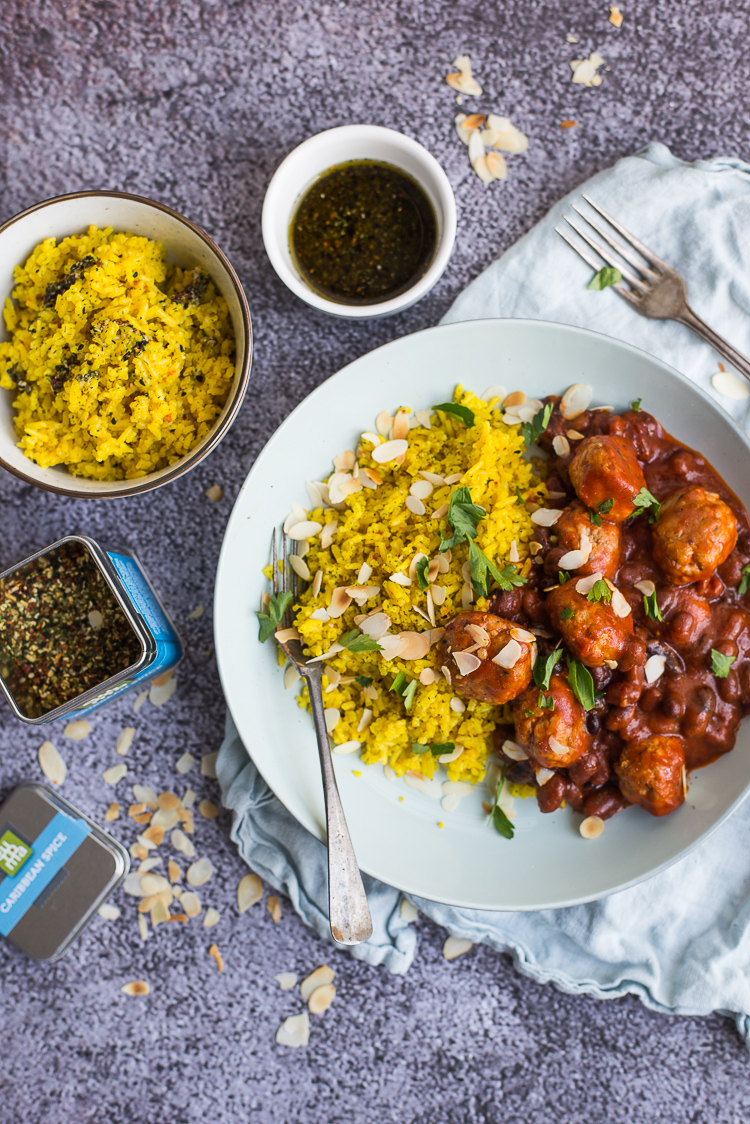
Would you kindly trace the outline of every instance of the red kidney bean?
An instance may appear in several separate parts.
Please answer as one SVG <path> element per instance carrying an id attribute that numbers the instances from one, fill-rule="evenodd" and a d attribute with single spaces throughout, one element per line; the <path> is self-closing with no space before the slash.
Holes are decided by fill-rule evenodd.
<path id="1" fill-rule="evenodd" d="M 583 810 L 586 816 L 597 816 L 605 821 L 622 809 L 626 803 L 620 791 L 612 786 L 608 786 L 585 795 L 583 803 Z"/>
<path id="2" fill-rule="evenodd" d="M 549 813 L 557 810 L 565 798 L 567 785 L 565 779 L 561 774 L 557 773 L 543 784 L 537 791 L 537 799 L 539 808 L 542 813 Z"/>

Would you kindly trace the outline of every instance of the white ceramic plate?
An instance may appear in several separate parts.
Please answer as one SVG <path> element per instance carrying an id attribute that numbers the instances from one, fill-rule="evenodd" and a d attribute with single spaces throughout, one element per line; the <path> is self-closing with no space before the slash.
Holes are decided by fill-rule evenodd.
<path id="1" fill-rule="evenodd" d="M 291 500 L 309 506 L 304 481 L 329 475 L 333 455 L 354 445 L 359 432 L 372 427 L 379 410 L 407 405 L 417 410 L 450 399 L 457 379 L 471 371 L 477 394 L 496 383 L 537 397 L 562 392 L 573 382 L 588 382 L 595 387 L 594 404 L 610 404 L 620 411 L 638 396 L 673 436 L 704 453 L 746 506 L 750 506 L 750 443 L 730 417 L 699 389 L 663 363 L 628 345 L 581 329 L 533 321 L 485 320 L 431 329 L 388 344 L 349 365 L 314 391 L 281 425 L 258 458 L 239 495 L 227 529 L 218 567 L 215 601 L 216 650 L 224 692 L 243 741 L 267 783 L 292 814 L 314 835 L 324 840 L 324 805 L 312 721 L 284 688 L 275 646 L 258 642 L 256 616 L 272 530 L 285 519 Z M 487 792 L 482 785 L 452 813 L 444 813 L 438 802 L 384 776 L 382 766 L 363 766 L 356 755 L 334 757 L 336 774 L 357 857 L 364 871 L 409 893 L 450 904 L 492 910 L 532 910 L 583 903 L 632 885 L 672 863 L 705 838 L 738 806 L 750 787 L 750 724 L 743 723 L 734 751 L 692 776 L 686 805 L 661 821 L 638 808 L 629 808 L 607 822 L 599 839 L 584 841 L 576 830 L 581 818 L 568 810 L 542 816 L 534 800 L 516 801 L 515 838 L 508 842 L 488 826 L 480 805 Z"/>

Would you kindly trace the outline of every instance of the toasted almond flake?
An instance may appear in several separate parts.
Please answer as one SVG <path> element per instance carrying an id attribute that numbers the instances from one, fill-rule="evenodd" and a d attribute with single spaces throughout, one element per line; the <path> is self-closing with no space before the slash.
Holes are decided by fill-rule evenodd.
<path id="1" fill-rule="evenodd" d="M 308 1005 L 309 1011 L 313 1014 L 321 1014 L 329 1008 L 335 998 L 336 990 L 334 984 L 327 984 L 315 989 L 308 1000 Z"/>
<path id="2" fill-rule="evenodd" d="M 511 542 L 511 544 L 508 556 L 509 562 L 516 563 L 520 561 L 520 557 L 517 544 L 517 542 L 514 538 Z"/>
<path id="3" fill-rule="evenodd" d="M 442 951 L 443 957 L 447 960 L 452 960 L 468 952 L 473 946 L 473 942 L 465 938 L 461 938 L 449 936 L 444 943 Z"/>
<path id="4" fill-rule="evenodd" d="M 338 527 L 338 522 L 336 519 L 325 524 L 321 533 L 321 547 L 327 550 L 330 546 L 334 535 Z"/>
<path id="5" fill-rule="evenodd" d="M 731 371 L 720 371 L 713 375 L 711 381 L 714 388 L 717 392 L 728 398 L 738 400 L 746 399 L 750 393 L 747 383 L 743 381 Z"/>
<path id="6" fill-rule="evenodd" d="M 117 907 L 109 903 L 104 903 L 97 911 L 100 917 L 108 921 L 116 921 L 121 915 L 121 910 Z"/>
<path id="7" fill-rule="evenodd" d="M 507 178 L 507 164 L 505 159 L 501 153 L 496 151 L 488 151 L 484 158 L 486 166 L 493 179 L 500 180 Z"/>
<path id="8" fill-rule="evenodd" d="M 168 880 L 162 875 L 150 873 L 144 873 L 141 878 L 141 889 L 144 896 L 157 895 L 170 888 Z"/>
<path id="9" fill-rule="evenodd" d="M 582 595 L 587 596 L 597 582 L 601 580 L 603 576 L 601 572 L 596 572 L 577 580 L 575 586 L 576 591 Z"/>
<path id="10" fill-rule="evenodd" d="M 503 742 L 502 749 L 503 754 L 510 759 L 516 761 L 522 761 L 528 758 L 527 751 L 517 743 L 507 739 Z"/>
<path id="11" fill-rule="evenodd" d="M 124 762 L 108 768 L 102 775 L 105 782 L 110 785 L 114 786 L 124 778 L 127 772 L 127 766 Z"/>
<path id="12" fill-rule="evenodd" d="M 570 420 L 578 416 L 588 409 L 593 395 L 593 389 L 590 385 L 577 383 L 567 389 L 563 395 L 559 406 L 561 415 L 565 420 Z"/>
<path id="13" fill-rule="evenodd" d="M 158 804 L 156 794 L 150 786 L 135 784 L 132 789 L 135 801 L 144 805 L 154 811 L 158 810 Z"/>
<path id="14" fill-rule="evenodd" d="M 653 595 L 656 591 L 656 587 L 653 581 L 648 579 L 644 579 L 635 583 L 634 588 L 638 589 L 644 596 L 649 597 Z"/>
<path id="15" fill-rule="evenodd" d="M 461 651 L 457 651 L 452 654 L 460 675 L 465 676 L 469 675 L 480 667 L 482 662 L 477 656 Z"/>
<path id="16" fill-rule="evenodd" d="M 408 576 L 411 582 L 416 575 L 416 569 L 419 562 L 428 558 L 428 556 L 423 552 L 417 552 L 411 560 L 408 570 Z"/>
<path id="17" fill-rule="evenodd" d="M 142 825 L 150 824 L 153 814 L 149 811 L 142 813 L 133 815 L 134 822 L 138 823 L 139 825 L 144 824 Z"/>
<path id="18" fill-rule="evenodd" d="M 465 129 L 470 131 L 476 129 L 481 129 L 487 120 L 486 114 L 475 113 L 466 116 L 463 124 Z"/>
<path id="19" fill-rule="evenodd" d="M 656 654 L 650 657 L 646 662 L 644 668 L 645 679 L 648 684 L 655 682 L 661 677 L 664 672 L 666 664 L 666 659 L 664 655 Z"/>
<path id="20" fill-rule="evenodd" d="M 601 84 L 602 78 L 597 72 L 598 67 L 604 63 L 604 59 L 596 52 L 592 52 L 588 59 L 580 60 L 572 60 L 570 64 L 572 71 L 572 82 L 589 87 L 597 86 Z"/>
<path id="21" fill-rule="evenodd" d="M 424 686 L 428 686 L 434 684 L 438 678 L 437 672 L 432 668 L 424 668 L 419 676 L 419 682 Z"/>
<path id="22" fill-rule="evenodd" d="M 213 819 L 218 817 L 220 809 L 215 803 L 204 799 L 198 804 L 198 810 L 201 816 L 208 819 Z"/>
<path id="23" fill-rule="evenodd" d="M 173 860 L 170 859 L 167 867 L 169 882 L 174 883 L 179 882 L 182 878 L 182 871 L 178 864 Z"/>
<path id="24" fill-rule="evenodd" d="M 447 590 L 443 587 L 434 584 L 430 589 L 430 597 L 434 605 L 439 607 L 444 603 L 447 595 Z"/>
<path id="25" fill-rule="evenodd" d="M 411 902 L 404 898 L 401 902 L 400 909 L 400 918 L 406 923 L 412 923 L 416 921 L 419 915 L 416 907 Z"/>
<path id="26" fill-rule="evenodd" d="M 38 759 L 43 775 L 52 783 L 56 785 L 62 785 L 66 777 L 67 769 L 63 759 L 54 745 L 46 739 L 38 749 Z"/>
<path id="27" fill-rule="evenodd" d="M 312 586 L 312 595 L 314 598 L 318 596 L 322 585 L 323 571 L 319 570 L 315 575 Z"/>
<path id="28" fill-rule="evenodd" d="M 171 676 L 169 680 L 165 683 L 160 684 L 153 682 L 149 690 L 149 700 L 153 706 L 160 707 L 166 704 L 175 692 L 177 684 L 177 680 L 175 676 Z"/>
<path id="29" fill-rule="evenodd" d="M 553 753 L 569 755 L 571 751 L 570 747 L 558 741 L 554 736 L 550 736 L 549 741 L 549 746 Z"/>
<path id="30" fill-rule="evenodd" d="M 531 514 L 531 521 L 537 525 L 545 527 L 549 527 L 556 524 L 562 514 L 562 509 L 539 508 Z"/>
<path id="31" fill-rule="evenodd" d="M 451 674 L 450 670 L 447 666 L 443 665 L 440 668 L 440 670 L 448 684 L 451 685 Z"/>
<path id="32" fill-rule="evenodd" d="M 523 655 L 523 649 L 516 639 L 511 638 L 500 650 L 493 659 L 492 662 L 506 669 L 512 669 Z"/>
<path id="33" fill-rule="evenodd" d="M 570 119 L 565 119 L 560 122 L 560 128 L 565 130 L 577 127 L 578 123 L 574 120 Z"/>
<path id="34" fill-rule="evenodd" d="M 187 752 L 180 757 L 176 763 L 175 768 L 179 774 L 184 775 L 192 768 L 195 762 L 194 756 Z"/>
<path id="35" fill-rule="evenodd" d="M 566 435 L 570 441 L 584 440 L 586 435 L 575 429 L 570 429 L 566 431 Z M 564 498 L 564 493 L 560 493 L 556 498 Z"/>
<path id="36" fill-rule="evenodd" d="M 615 660 L 605 660 L 603 664 L 611 670 L 616 670 L 618 666 L 618 662 Z"/>
<path id="37" fill-rule="evenodd" d="M 333 464 L 336 471 L 342 472 L 351 471 L 354 466 L 356 458 L 353 450 L 345 450 L 336 456 L 333 460 Z"/>
<path id="38" fill-rule="evenodd" d="M 197 895 L 192 891 L 185 891 L 181 893 L 180 903 L 186 915 L 191 918 L 199 915 L 202 909 L 200 901 Z"/>
<path id="39" fill-rule="evenodd" d="M 201 775 L 205 776 L 209 778 L 216 779 L 216 763 L 218 755 L 218 751 L 204 756 L 201 759 Z"/>
<path id="40" fill-rule="evenodd" d="M 150 992 L 150 986 L 146 981 L 140 980 L 136 980 L 125 984 L 121 987 L 120 991 L 129 996 L 147 996 Z"/>
<path id="41" fill-rule="evenodd" d="M 554 771 L 546 768 L 540 768 L 535 771 L 536 780 L 538 785 L 542 786 L 555 775 Z"/>
<path id="42" fill-rule="evenodd" d="M 131 747 L 136 731 L 134 727 L 128 726 L 122 730 L 117 739 L 115 750 L 118 755 L 125 756 L 129 751 Z"/>
<path id="43" fill-rule="evenodd" d="M 277 630 L 274 634 L 276 640 L 280 643 L 287 643 L 293 640 L 300 640 L 301 638 L 300 634 L 295 627 L 288 628 Z"/>
<path id="44" fill-rule="evenodd" d="M 291 505 L 291 510 L 283 525 L 283 532 L 288 535 L 289 530 L 298 523 L 306 519 L 308 514 L 307 510 L 303 508 L 298 504 L 293 502 Z"/>
<path id="45" fill-rule="evenodd" d="M 120 806 L 115 803 L 111 803 L 105 815 L 105 822 L 112 822 L 119 819 Z"/>
<path id="46" fill-rule="evenodd" d="M 212 876 L 214 872 L 214 866 L 207 857 L 203 857 L 191 864 L 187 871 L 186 880 L 190 886 L 197 887 L 206 883 Z"/>
<path id="47" fill-rule="evenodd" d="M 420 660 L 425 658 L 430 648 L 430 636 L 428 632 L 405 631 L 398 634 L 402 642 L 400 653 L 400 657 L 405 660 Z"/>
<path id="48" fill-rule="evenodd" d="M 556 435 L 553 439 L 553 449 L 556 455 L 560 457 L 564 457 L 570 454 L 570 445 L 567 437 L 560 435 Z"/>
<path id="49" fill-rule="evenodd" d="M 372 458 L 376 463 L 383 464 L 392 462 L 407 452 L 408 448 L 408 442 L 404 439 L 387 441 L 373 449 L 371 454 Z"/>
<path id="50" fill-rule="evenodd" d="M 142 707 L 147 698 L 149 693 L 147 689 L 138 694 L 133 704 L 133 709 L 134 713 L 138 713 Z"/>
<path id="51" fill-rule="evenodd" d="M 66 725 L 63 731 L 63 736 L 72 740 L 79 741 L 85 739 L 92 730 L 92 726 L 88 721 L 79 719 L 72 721 Z"/>
<path id="52" fill-rule="evenodd" d="M 192 842 L 181 828 L 176 828 L 171 831 L 170 841 L 173 848 L 188 858 L 193 858 L 195 855 L 195 848 Z"/>
<path id="53" fill-rule="evenodd" d="M 451 699 L 449 706 L 452 710 L 458 713 L 463 713 L 466 709 L 465 703 L 460 699 L 455 697 Z"/>
<path id="54" fill-rule="evenodd" d="M 432 493 L 434 489 L 434 485 L 429 481 L 425 479 L 415 481 L 410 487 L 410 494 L 421 501 L 426 500 Z"/>
<path id="55" fill-rule="evenodd" d="M 373 711 L 368 708 L 364 708 L 357 728 L 357 732 L 360 733 L 366 729 L 373 717 Z"/>
<path id="56" fill-rule="evenodd" d="M 311 613 L 309 619 L 318 621 L 322 623 L 327 623 L 331 618 L 327 610 L 323 608 L 319 608 Z"/>
<path id="57" fill-rule="evenodd" d="M 147 921 L 143 914 L 137 914 L 137 923 L 141 940 L 145 942 L 149 937 L 149 933 Z"/>
<path id="58" fill-rule="evenodd" d="M 396 440 L 400 440 L 407 437 L 410 429 L 409 422 L 409 411 L 403 409 L 399 409 L 394 417 L 391 433 L 392 439 Z"/>
<path id="59" fill-rule="evenodd" d="M 141 874 L 145 874 L 149 873 L 158 867 L 163 861 L 161 857 L 157 855 L 146 859 L 140 863 L 137 873 Z"/>
<path id="60" fill-rule="evenodd" d="M 309 1040 L 309 1013 L 305 1011 L 300 1014 L 286 1018 L 276 1032 L 275 1040 L 278 1045 L 293 1048 L 307 1047 Z"/>
<path id="61" fill-rule="evenodd" d="M 468 583 L 464 583 L 461 592 L 461 597 L 462 609 L 466 610 L 469 609 L 474 599 L 474 594 L 473 587 Z"/>
<path id="62" fill-rule="evenodd" d="M 212 928 L 220 921 L 220 914 L 219 910 L 213 907 L 208 907 L 204 916 L 202 924 L 204 928 Z"/>
<path id="63" fill-rule="evenodd" d="M 278 983 L 281 990 L 285 991 L 290 990 L 296 985 L 297 979 L 296 973 L 290 972 L 283 972 L 274 976 L 274 978 Z"/>
<path id="64" fill-rule="evenodd" d="M 338 643 L 334 643 L 327 652 L 325 652 L 318 656 L 314 657 L 307 661 L 308 663 L 321 662 L 333 657 L 335 655 L 344 650 L 344 646 Z"/>
<path id="65" fill-rule="evenodd" d="M 150 822 L 152 826 L 157 827 L 167 830 L 173 827 L 178 822 L 179 816 L 178 809 L 160 810 L 154 814 Z"/>
<path id="66" fill-rule="evenodd" d="M 482 95 L 482 88 L 472 75 L 458 72 L 459 73 L 449 73 L 446 77 L 446 82 L 455 90 L 460 94 L 478 97 Z"/>
<path id="67" fill-rule="evenodd" d="M 438 761 L 442 764 L 448 764 L 458 759 L 463 754 L 465 747 L 461 745 L 456 745 L 454 749 L 449 753 L 438 755 Z"/>
<path id="68" fill-rule="evenodd" d="M 442 794 L 442 790 L 439 782 L 434 778 L 428 778 L 413 770 L 409 770 L 404 776 L 404 783 L 409 787 L 434 800 L 440 800 Z"/>
<path id="69" fill-rule="evenodd" d="M 173 810 L 179 808 L 181 802 L 178 796 L 174 793 L 170 791 L 165 791 L 158 795 L 157 800 L 158 808 L 166 810 Z"/>
<path id="70" fill-rule="evenodd" d="M 361 742 L 357 740 L 352 740 L 335 745 L 332 748 L 333 753 L 340 755 L 345 755 L 356 752 L 361 748 Z"/>
<path id="71" fill-rule="evenodd" d="M 382 437 L 389 437 L 393 423 L 393 417 L 389 414 L 387 410 L 383 410 L 377 416 L 375 424 L 376 429 Z"/>
<path id="72" fill-rule="evenodd" d="M 219 972 L 224 972 L 224 963 L 223 958 L 216 944 L 212 944 L 208 950 L 208 955 L 214 959 Z"/>
<path id="73" fill-rule="evenodd" d="M 515 391 L 507 395 L 503 403 L 503 409 L 507 411 L 510 407 L 516 407 L 524 404 L 527 399 L 525 392 L 521 391 Z"/>
<path id="74" fill-rule="evenodd" d="M 353 598 L 347 593 L 346 587 L 336 587 L 332 594 L 330 604 L 327 609 L 330 617 L 336 619 L 342 616 L 351 603 Z"/>
<path id="75" fill-rule="evenodd" d="M 301 677 L 300 673 L 296 666 L 291 662 L 286 668 L 284 674 L 284 685 L 287 690 L 292 689 Z"/>
<path id="76" fill-rule="evenodd" d="M 615 615 L 621 618 L 627 617 L 631 612 L 631 608 L 629 603 L 622 593 L 608 582 L 608 584 L 612 592 L 611 605 Z"/>
<path id="77" fill-rule="evenodd" d="M 585 839 L 593 839 L 601 835 L 604 829 L 604 821 L 598 816 L 589 816 L 582 820 L 579 826 L 580 835 Z"/>
<path id="78" fill-rule="evenodd" d="M 271 916 L 274 923 L 279 923 L 282 915 L 280 899 L 276 896 L 270 895 L 267 900 L 266 907 Z"/>
<path id="79" fill-rule="evenodd" d="M 416 410 L 414 417 L 419 426 L 427 429 L 431 429 L 431 421 L 432 411 L 428 410 Z"/>
<path id="80" fill-rule="evenodd" d="M 324 712 L 326 728 L 330 735 L 335 729 L 340 719 L 341 715 L 339 708 L 326 708 Z"/>
<path id="81" fill-rule="evenodd" d="M 611 6 L 610 9 L 609 22 L 618 29 L 621 26 L 623 21 L 623 14 L 618 6 Z"/>
<path id="82" fill-rule="evenodd" d="M 475 642 L 481 645 L 487 645 L 490 639 L 489 634 L 486 629 L 479 625 L 471 624 L 467 624 L 466 630 Z"/>
<path id="83" fill-rule="evenodd" d="M 587 563 L 589 555 L 581 549 L 574 549 L 561 556 L 558 562 L 559 568 L 566 571 L 576 570 Z"/>
<path id="84" fill-rule="evenodd" d="M 296 555 L 293 554 L 289 556 L 289 562 L 291 567 L 302 580 L 309 581 L 311 577 L 311 573 L 307 564 L 303 559 Z"/>
<path id="85" fill-rule="evenodd" d="M 318 987 L 330 985 L 334 978 L 335 973 L 328 965 L 324 964 L 319 967 L 306 977 L 302 982 L 300 987 L 301 997 L 306 1002 Z"/>
<path id="86" fill-rule="evenodd" d="M 196 795 L 192 789 L 187 789 L 184 794 L 182 800 L 182 805 L 183 809 L 191 809 L 195 803 Z"/>
<path id="87" fill-rule="evenodd" d="M 394 583 L 403 587 L 409 587 L 412 583 L 412 579 L 406 575 L 401 573 L 396 572 L 391 574 L 387 580 L 394 582 Z"/>
<path id="88" fill-rule="evenodd" d="M 445 480 L 443 476 L 426 470 L 420 470 L 420 475 L 428 482 L 437 487 L 445 485 Z"/>
<path id="89" fill-rule="evenodd" d="M 365 585 L 372 574 L 373 571 L 371 566 L 367 562 L 363 562 L 357 576 L 357 585 Z"/>

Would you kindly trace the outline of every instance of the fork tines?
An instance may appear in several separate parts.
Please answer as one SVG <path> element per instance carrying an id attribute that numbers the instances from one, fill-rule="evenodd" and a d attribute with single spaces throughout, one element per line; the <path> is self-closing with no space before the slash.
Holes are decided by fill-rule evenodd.
<path id="1" fill-rule="evenodd" d="M 573 208 L 580 217 L 613 250 L 619 255 L 620 260 L 608 249 L 589 234 L 588 230 L 567 216 L 563 216 L 571 228 L 608 264 L 619 270 L 622 275 L 637 292 L 645 291 L 644 277 L 650 280 L 654 280 L 661 268 L 668 268 L 660 259 L 616 220 L 600 207 L 585 193 L 581 197 L 616 231 L 629 243 L 629 247 L 624 245 L 592 217 L 573 204 Z M 601 263 L 595 260 L 589 252 L 570 237 L 566 230 L 555 227 L 556 231 L 587 263 L 596 273 L 602 268 Z M 637 276 L 623 262 L 627 262 L 643 276 Z M 621 293 L 629 292 L 618 284 L 613 287 Z M 632 251 L 637 251 L 641 260 Z"/>

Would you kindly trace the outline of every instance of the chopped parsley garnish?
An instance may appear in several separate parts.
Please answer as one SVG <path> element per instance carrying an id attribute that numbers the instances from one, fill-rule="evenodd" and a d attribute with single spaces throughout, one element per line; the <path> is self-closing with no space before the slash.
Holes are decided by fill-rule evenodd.
<path id="1" fill-rule="evenodd" d="M 574 614 L 574 610 L 571 606 L 567 606 L 562 609 L 561 610 L 559 615 L 562 620 L 568 620 L 573 618 Z"/>
<path id="2" fill-rule="evenodd" d="M 604 579 L 598 579 L 593 586 L 587 595 L 588 600 L 594 602 L 604 601 L 605 605 L 610 603 L 612 595 L 610 589 Z"/>
<path id="3" fill-rule="evenodd" d="M 551 711 L 555 711 L 555 701 L 553 696 L 547 696 L 542 692 L 540 690 L 537 706 L 541 709 L 547 709 Z"/>
<path id="4" fill-rule="evenodd" d="M 514 837 L 514 828 L 507 816 L 499 806 L 498 802 L 504 789 L 506 769 L 502 768 L 501 774 L 492 807 L 491 817 L 494 827 L 500 835 L 509 840 Z"/>
<path id="5" fill-rule="evenodd" d="M 530 422 L 523 422 L 521 426 L 521 430 L 524 441 L 527 448 L 534 444 L 542 433 L 547 429 L 553 409 L 553 403 L 546 403 L 534 416 Z"/>
<path id="6" fill-rule="evenodd" d="M 454 534 L 448 541 L 441 538 L 440 553 L 450 549 L 459 543 L 475 537 L 478 524 L 486 515 L 485 509 L 472 503 L 470 490 L 464 486 L 455 489 L 451 494 L 447 518 L 454 530 Z"/>
<path id="7" fill-rule="evenodd" d="M 735 661 L 735 656 L 727 656 L 715 649 L 711 649 L 711 669 L 714 675 L 718 678 L 725 678 L 728 676 L 731 666 Z"/>
<path id="8" fill-rule="evenodd" d="M 607 287 L 615 285 L 622 281 L 622 274 L 620 270 L 614 267 L 608 266 L 603 266 L 592 278 L 587 286 L 587 290 L 602 290 Z"/>
<path id="9" fill-rule="evenodd" d="M 416 562 L 416 573 L 420 589 L 423 591 L 427 589 L 429 584 L 427 578 L 426 573 L 429 566 L 429 559 L 425 557 Z"/>
<path id="10" fill-rule="evenodd" d="M 593 679 L 588 668 L 571 656 L 567 656 L 568 677 L 570 686 L 574 694 L 586 711 L 592 710 L 596 702 L 596 694 Z"/>
<path id="11" fill-rule="evenodd" d="M 275 631 L 281 627 L 286 611 L 293 599 L 294 594 L 290 591 L 270 595 L 268 613 L 256 612 L 260 625 L 259 640 L 264 643 Z"/>
<path id="12" fill-rule="evenodd" d="M 750 587 L 750 563 L 742 568 L 742 576 L 738 588 L 738 595 L 743 596 Z"/>
<path id="13" fill-rule="evenodd" d="M 652 619 L 659 621 L 663 621 L 663 617 L 656 599 L 656 590 L 652 595 L 644 595 L 643 599 L 646 615 Z"/>
<path id="14" fill-rule="evenodd" d="M 533 668 L 533 678 L 536 685 L 541 691 L 545 691 L 549 689 L 551 676 L 562 655 L 562 651 L 560 647 L 556 647 L 549 656 L 545 657 L 538 655 Z"/>
<path id="15" fill-rule="evenodd" d="M 446 414 L 456 417 L 467 427 L 473 427 L 475 420 L 475 416 L 473 411 L 467 407 L 454 403 L 437 404 L 431 408 L 442 411 Z"/>
<path id="16" fill-rule="evenodd" d="M 413 703 L 417 685 L 417 679 L 408 680 L 404 672 L 399 671 L 392 684 L 389 690 L 399 695 L 403 700 L 406 711 L 409 711 Z"/>
<path id="17" fill-rule="evenodd" d="M 635 508 L 642 510 L 650 509 L 649 514 L 649 521 L 653 523 L 656 521 L 661 505 L 647 488 L 642 487 L 639 492 L 632 501 Z"/>
<path id="18" fill-rule="evenodd" d="M 563 570 L 559 570 L 558 573 L 558 584 L 561 585 L 566 583 L 570 578 L 570 574 Z"/>
<path id="19" fill-rule="evenodd" d="M 474 542 L 470 540 L 469 545 L 470 574 L 473 587 L 477 596 L 489 597 L 489 573 L 494 577 L 500 589 L 507 592 L 526 583 L 527 579 L 517 573 L 515 566 L 509 564 L 501 572 Z"/>
<path id="20" fill-rule="evenodd" d="M 382 651 L 382 647 L 371 637 L 361 632 L 360 628 L 355 628 L 350 631 L 340 636 L 338 642 L 345 648 L 355 654 L 368 651 Z"/>
<path id="21" fill-rule="evenodd" d="M 596 505 L 596 509 L 589 508 L 589 516 L 591 523 L 599 527 L 603 526 L 602 525 L 601 515 L 607 515 L 612 509 L 614 502 L 614 498 L 609 498 Z"/>
<path id="22" fill-rule="evenodd" d="M 371 686 L 374 680 L 370 677 L 362 676 L 356 676 L 355 680 L 361 687 L 366 688 Z"/>
<path id="23" fill-rule="evenodd" d="M 589 517 L 592 524 L 596 526 L 601 527 L 602 523 L 601 517 L 598 512 L 591 508 L 589 508 Z"/>
<path id="24" fill-rule="evenodd" d="M 640 412 L 642 400 L 642 398 L 639 398 L 631 402 L 631 408 L 636 412 Z"/>
<path id="25" fill-rule="evenodd" d="M 526 500 L 521 491 L 520 487 L 517 485 L 515 489 L 516 503 L 517 506 L 525 506 Z"/>
<path id="26" fill-rule="evenodd" d="M 429 752 L 436 756 L 453 753 L 455 747 L 455 743 L 450 742 L 448 743 L 442 743 L 428 744 L 424 745 L 419 743 L 412 743 L 411 748 L 412 752 L 420 755 Z"/>

